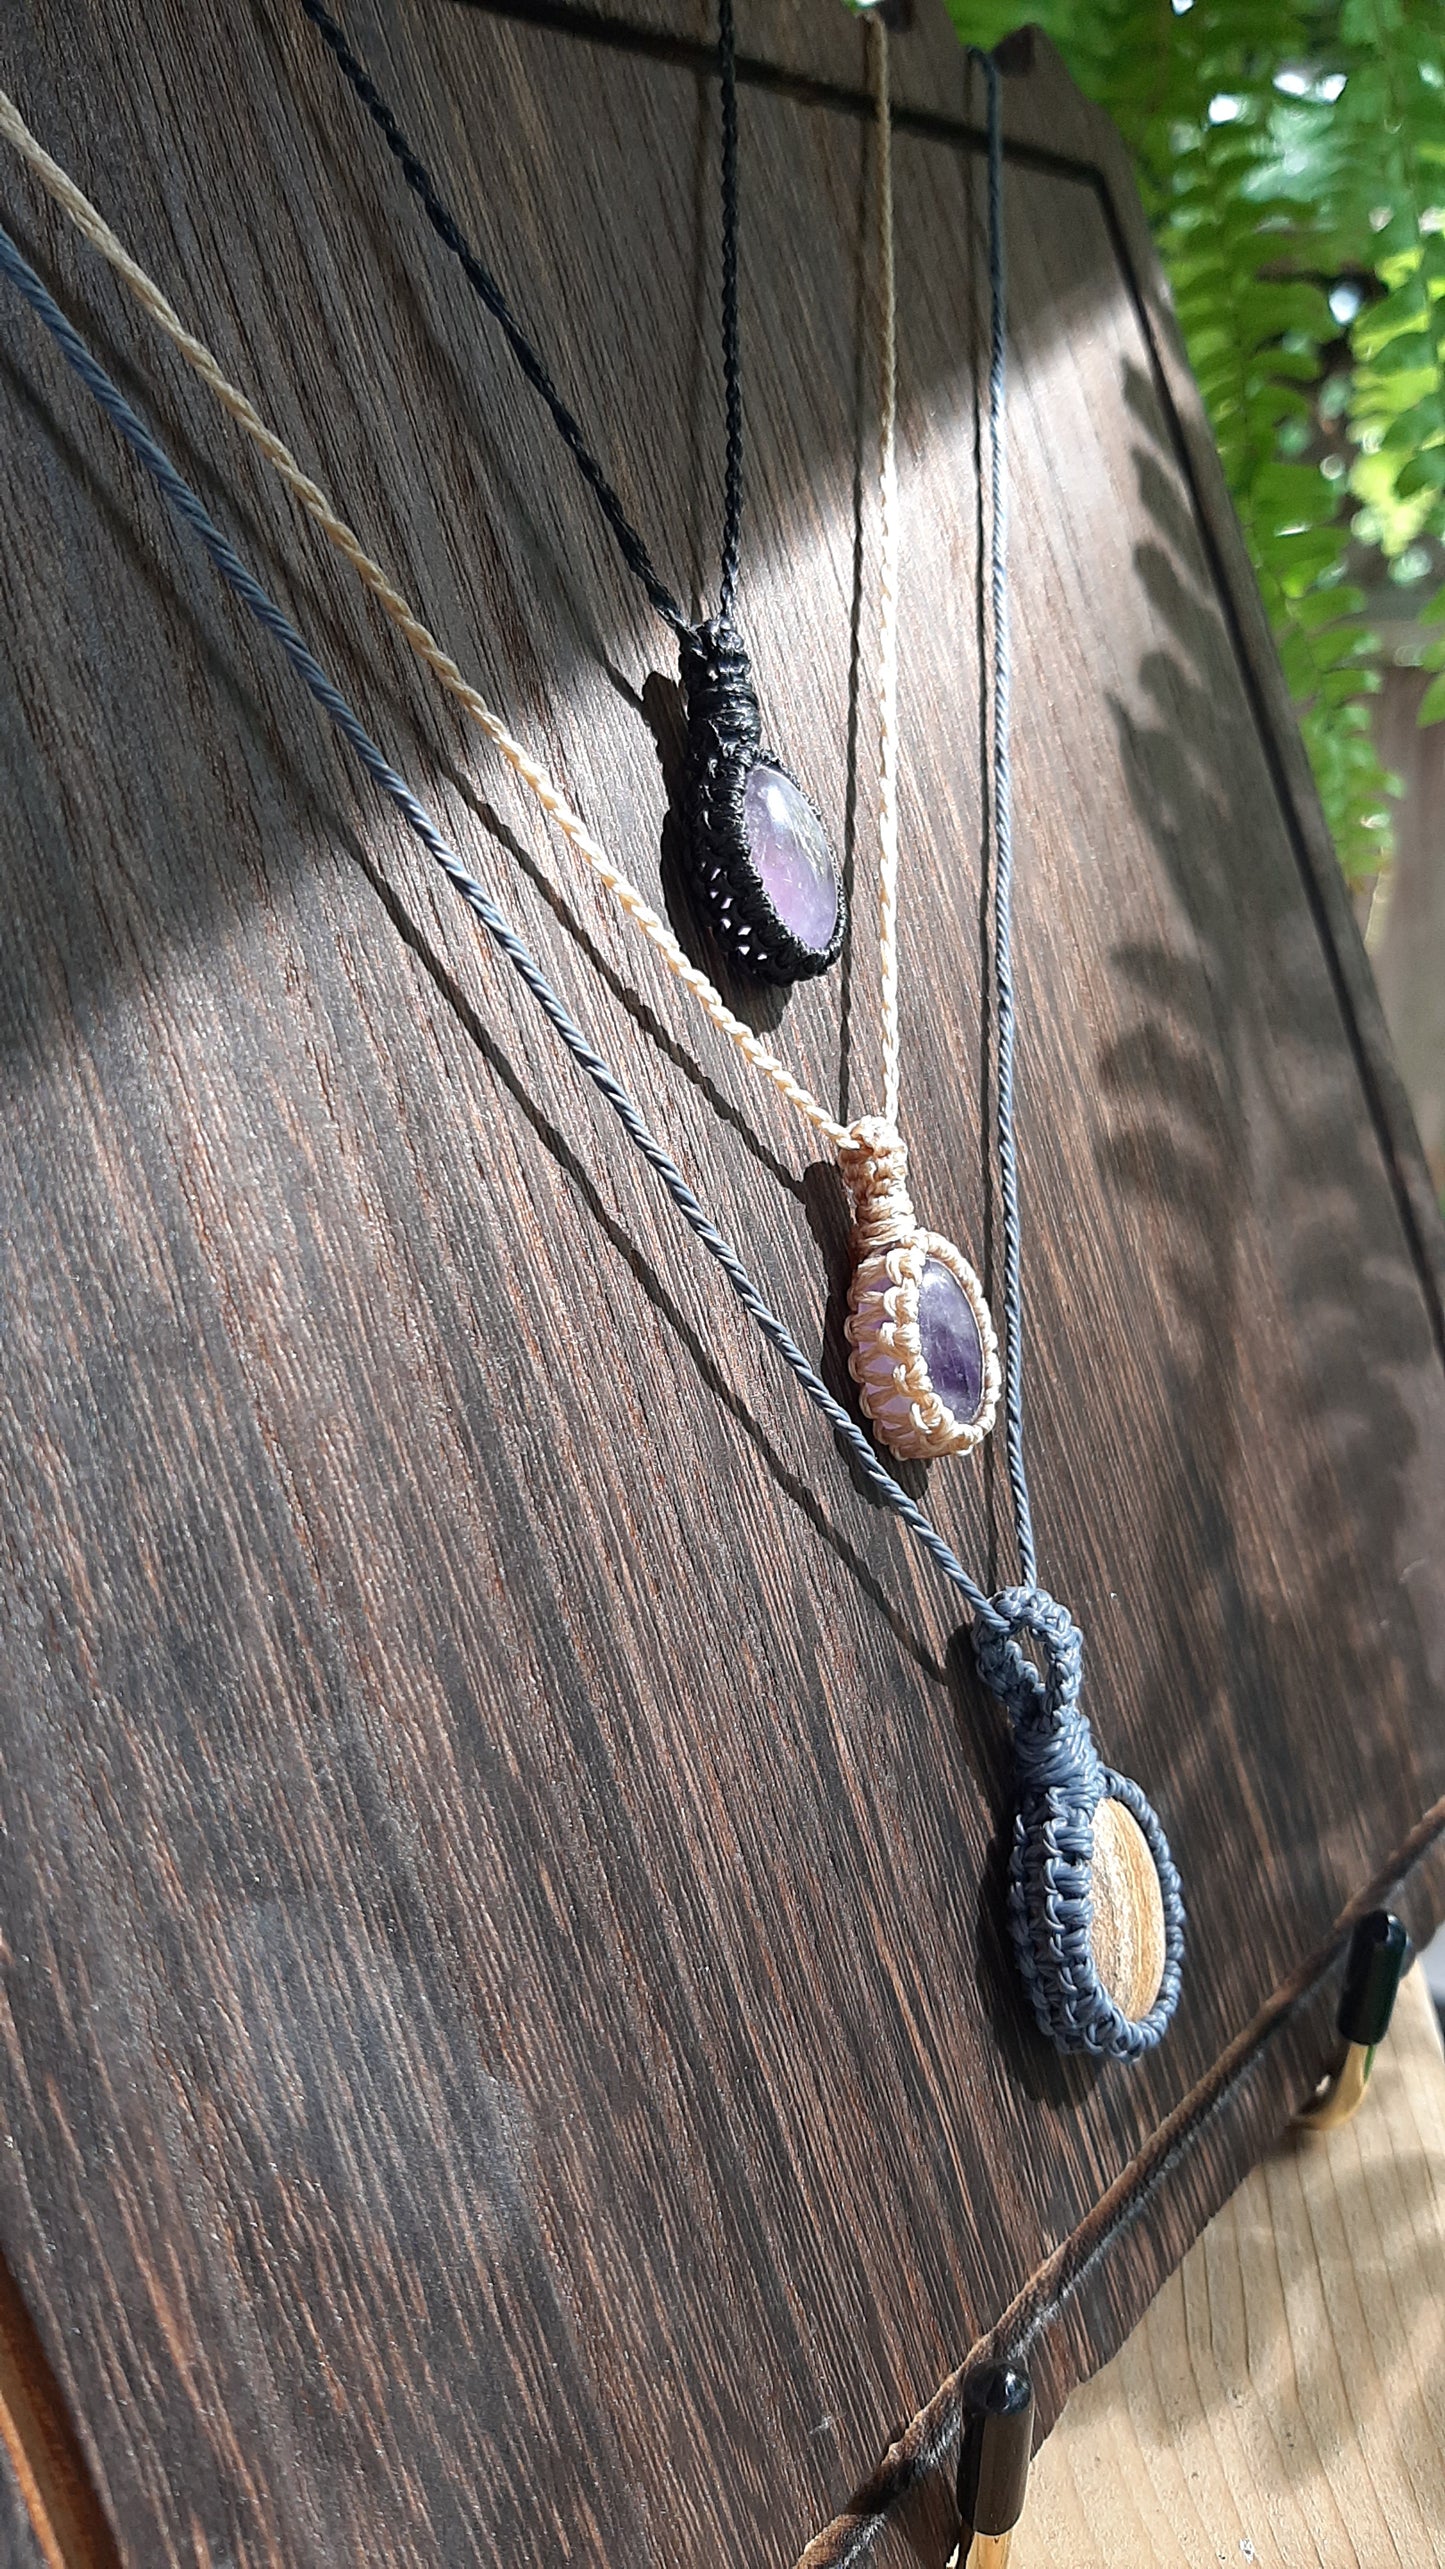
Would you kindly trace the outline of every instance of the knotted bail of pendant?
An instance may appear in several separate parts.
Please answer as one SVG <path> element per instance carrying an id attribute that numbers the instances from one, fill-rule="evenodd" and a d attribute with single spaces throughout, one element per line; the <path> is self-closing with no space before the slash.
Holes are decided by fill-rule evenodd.
<path id="1" fill-rule="evenodd" d="M 991 1601 L 1002 1623 L 975 1621 L 972 1638 L 980 1676 L 1010 1714 L 1020 1785 L 1010 1869 L 1009 1922 L 1019 1968 L 1040 2026 L 1061 2050 L 1134 2059 L 1158 2043 L 1176 2008 L 1180 1989 L 1185 1925 L 1180 1883 L 1162 1826 L 1139 1786 L 1101 1761 L 1081 1704 L 1084 1640 L 1066 1609 L 1039 1587 L 1007 1589 Z M 1021 1644 L 1026 1635 L 1043 1663 L 1037 1667 Z"/>
<path id="2" fill-rule="evenodd" d="M 684 630 L 677 640 L 687 726 L 686 858 L 693 889 L 721 946 L 735 966 L 783 985 L 821 973 L 836 959 L 847 923 L 843 888 L 819 814 L 800 786 L 775 757 L 763 754 L 761 719 L 749 655 L 731 618 L 721 615 Z"/>
<path id="3" fill-rule="evenodd" d="M 690 741 L 695 727 L 706 731 L 721 756 L 756 756 L 761 740 L 761 719 L 750 660 L 740 635 L 729 618 L 719 616 L 682 631 L 678 643 L 681 681 L 687 714 Z"/>
<path id="4" fill-rule="evenodd" d="M 908 1157 L 906 1145 L 896 1128 L 881 1117 L 866 1117 L 850 1127 L 848 1145 L 840 1150 L 840 1165 L 852 1209 L 854 1254 L 857 1258 L 905 1243 L 919 1228 L 908 1188 Z"/>

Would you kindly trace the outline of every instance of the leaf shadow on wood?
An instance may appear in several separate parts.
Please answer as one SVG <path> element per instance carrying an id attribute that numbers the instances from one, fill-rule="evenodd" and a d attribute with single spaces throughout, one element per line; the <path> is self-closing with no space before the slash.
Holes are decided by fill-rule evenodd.
<path id="1" fill-rule="evenodd" d="M 1351 1725 L 1348 1763 L 1362 1808 L 1331 1813 L 1326 1759 L 1310 1756 L 1310 1714 L 1330 1704 L 1331 1641 L 1342 1618 L 1366 1634 L 1379 1621 L 1360 1557 L 1390 1558 L 1417 1433 L 1396 1377 L 1419 1349 L 1419 1292 L 1402 1238 L 1384 1238 L 1371 1219 L 1383 1187 L 1378 1139 L 1356 1089 L 1350 1030 L 1318 982 L 1318 926 L 1299 858 L 1285 839 L 1269 861 L 1202 868 L 1195 855 L 1201 806 L 1212 810 L 1217 844 L 1233 852 L 1257 845 L 1257 772 L 1210 756 L 1215 671 L 1233 650 L 1212 585 L 1202 587 L 1197 531 L 1162 464 L 1169 446 L 1152 387 L 1131 364 L 1124 396 L 1147 441 L 1134 449 L 1139 492 L 1157 535 L 1136 548 L 1137 573 L 1173 643 L 1141 666 L 1137 702 L 1114 704 L 1124 770 L 1186 932 L 1183 940 L 1130 942 L 1115 957 L 1134 1021 L 1107 1044 L 1098 1068 L 1108 1127 L 1099 1145 L 1100 1180 L 1161 1240 L 1151 1282 L 1168 1307 L 1167 1420 L 1150 1424 L 1160 1532 L 1139 1634 L 1138 1735 L 1171 1741 L 1171 1773 L 1155 1780 L 1165 1815 L 1194 1813 L 1187 1834 L 1209 1849 L 1208 1932 L 1256 1913 L 1259 1890 L 1303 1913 L 1280 1931 L 1322 1936 L 1341 1902 L 1341 1863 L 1357 1882 L 1403 1837 L 1415 1814 L 1402 1792 L 1385 1703 Z M 1253 1402 L 1251 1333 L 1269 1327 L 1272 1302 L 1288 1311 L 1296 1350 L 1286 1464 L 1272 1464 L 1271 1421 Z M 1230 1206 L 1264 1198 L 1273 1208 L 1270 1275 L 1244 1266 Z M 1214 1663 L 1232 1672 L 1227 1694 L 1191 1724 L 1171 1713 L 1192 1666 Z M 1404 1700 L 1428 1682 L 1417 1632 L 1397 1615 L 1389 1693 Z M 1296 1739 L 1293 1773 L 1258 1763 L 1253 1742 L 1257 1732 Z M 1196 1934 L 1190 1958 L 1194 2004 L 1207 2003 L 1211 1947 Z M 1259 1509 L 1278 1528 L 1270 1574 L 1260 1583 Z"/>
<path id="2" fill-rule="evenodd" d="M 1365 1810 L 1331 1814 L 1317 1792 L 1328 1763 L 1330 1638 L 1343 1615 L 1372 1630 L 1381 1618 L 1360 1573 L 1360 1546 L 1389 1559 L 1418 1432 L 1397 1380 L 1420 1346 L 1421 1306 L 1405 1244 L 1374 1222 L 1382 1175 L 1377 1137 L 1358 1094 L 1350 1030 L 1318 988 L 1318 925 L 1296 853 L 1286 844 L 1252 880 L 1243 880 L 1238 851 L 1257 838 L 1257 776 L 1208 752 L 1221 654 L 1233 655 L 1213 585 L 1199 580 L 1199 531 L 1162 466 L 1170 450 L 1151 384 L 1129 366 L 1125 397 L 1146 438 L 1133 459 L 1154 534 L 1135 549 L 1137 574 L 1170 640 L 1140 664 L 1137 698 L 1112 703 L 1122 769 L 1186 932 L 1115 949 L 1133 1020 L 1106 1040 L 1098 1058 L 1100 1219 L 1116 1204 L 1139 1208 L 1165 1241 L 1155 1277 L 1170 1310 L 1167 1417 L 1139 1422 L 1139 1465 L 1159 1487 L 1157 1548 L 1142 1583 L 1149 1610 L 1136 1620 L 1137 1662 L 1122 1683 L 1096 1662 L 1085 1692 L 1104 1756 L 1139 1773 L 1174 1835 L 1212 1868 L 1198 1907 L 1212 1936 L 1236 1933 L 1262 1878 L 1305 1914 L 1283 1923 L 1281 1941 L 1327 1943 L 1341 1895 L 1369 1880 L 1417 1816 L 1389 1728 L 1373 1706 L 1345 1708 L 1353 1762 L 1363 1760 Z M 1289 1500 L 1309 1540 L 1282 1562 L 1279 1592 L 1263 1590 L 1240 1533 L 1272 1422 L 1252 1406 L 1247 1353 L 1261 1283 L 1246 1270 L 1228 1208 L 1266 1184 L 1281 1194 L 1291 1218 L 1275 1232 L 1279 1284 L 1298 1334 L 1294 1408 L 1279 1424 L 1304 1467 Z M 1072 2103 L 1110 2074 L 1098 2063 L 1061 2063 L 1006 2002 L 1014 1972 L 1001 1927 L 1009 1848 L 1003 1832 L 992 1845 L 978 1900 L 978 1995 L 1011 2078 L 1041 2104 Z M 1403 2203 L 1384 2217 L 1363 2176 L 1342 2190 L 1341 2221 L 1376 2239 L 1404 2334 L 1418 2333 L 1432 2287 L 1409 2253 L 1414 2224 Z M 1008 1742 L 974 1676 L 967 1632 L 949 1646 L 961 1745 L 992 1808 L 1010 1802 Z M 936 2569 L 958 2533 L 945 2469 L 934 2464 L 888 2500 L 889 2549 Z M 1209 1724 L 1180 1725 L 1175 1706 L 1194 1665 L 1220 1660 L 1232 1672 L 1229 1696 Z M 1430 1684 L 1418 1633 L 1404 1614 L 1391 1618 L 1396 1700 Z M 1333 2350 L 1323 2345 L 1316 2361 L 1293 2346 L 1301 2405 L 1329 2419 Z M 1195 1934 L 1187 1957 L 1184 2008 L 1209 2008 L 1210 1941 Z M 1271 1736 L 1293 1728 L 1299 1745 L 1292 1776 L 1251 1757 L 1254 1724 Z M 1067 2302 L 1032 2355 L 1047 2386 L 1062 2336 L 1088 2322 Z M 1197 861 L 1201 807 L 1232 862 L 1214 872 Z M 1282 2479 L 1304 2492 L 1315 2457 L 1290 2442 Z M 1252 1155 L 1261 1126 L 1276 1135 L 1279 1166 L 1262 1173 Z M 1223 2416 L 1244 2393 L 1220 2381 L 1205 2408 Z M 1217 1810 L 1221 1771 L 1238 1790 L 1225 1817 Z M 1169 1742 L 1168 1772 L 1151 1771 L 1150 1754 Z M 1180 1583 L 1181 1558 L 1201 1565 L 1196 1582 Z M 1217 1728 L 1227 1723 L 1233 1754 L 1221 1761 Z M 1085 2302 L 1109 2283 L 1089 2274 Z"/>

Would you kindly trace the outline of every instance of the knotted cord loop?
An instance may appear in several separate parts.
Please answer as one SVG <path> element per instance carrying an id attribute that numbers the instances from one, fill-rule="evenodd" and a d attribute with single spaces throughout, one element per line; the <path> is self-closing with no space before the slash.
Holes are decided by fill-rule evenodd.
<path id="1" fill-rule="evenodd" d="M 840 1165 L 852 1209 L 854 1256 L 858 1259 L 908 1240 L 917 1229 L 916 1215 L 908 1189 L 908 1150 L 897 1128 L 881 1117 L 866 1117 L 850 1127 L 846 1143 L 840 1147 Z"/>
<path id="2" fill-rule="evenodd" d="M 728 616 L 720 615 L 685 629 L 679 637 L 680 673 L 687 713 L 689 748 L 707 754 L 715 764 L 756 760 L 761 742 L 761 721 L 751 664 L 740 635 Z"/>
<path id="3" fill-rule="evenodd" d="M 680 674 L 687 724 L 686 817 L 692 889 L 723 948 L 744 969 L 770 981 L 789 983 L 824 972 L 838 953 L 847 919 L 840 894 L 834 931 L 825 949 L 807 946 L 787 929 L 769 900 L 750 856 L 745 809 L 746 783 L 761 754 L 761 719 L 749 655 L 732 620 L 721 614 L 684 630 L 678 637 Z M 789 771 L 770 753 L 765 762 L 807 799 Z"/>
<path id="4" fill-rule="evenodd" d="M 1046 1730 L 1071 1718 L 1076 1713 L 1082 1685 L 1084 1636 L 1065 1608 L 1037 1586 L 1005 1589 L 991 1600 L 1002 1622 L 975 1627 L 975 1656 L 983 1681 L 1002 1703 L 1020 1731 Z M 1019 1634 L 1027 1634 L 1037 1645 L 1045 1665 L 1042 1673 L 1021 1647 Z M 1020 1755 L 1030 1754 L 1021 1740 Z"/>
<path id="5" fill-rule="evenodd" d="M 974 1655 L 982 1679 L 1010 1715 L 1019 1789 L 1010 1867 L 1008 1918 L 1017 1963 L 1039 2022 L 1061 2049 L 1126 2060 L 1137 2058 L 1156 2042 L 1173 2014 L 1180 1988 L 1185 1924 L 1180 1882 L 1161 1824 L 1139 1786 L 1101 1761 L 1082 1707 L 1083 1636 L 1067 1610 L 1037 1585 L 1003 1590 L 991 1602 L 999 1621 L 974 1620 Z M 1119 1802 L 1137 1822 L 1149 1848 L 1159 1880 L 1165 1927 L 1165 1966 L 1157 1996 L 1147 2017 L 1127 2017 L 1101 1983 L 1092 1949 L 1094 1818 L 1106 1798 Z M 1035 1643 L 1043 1669 L 1022 1648 L 1021 1635 Z"/>

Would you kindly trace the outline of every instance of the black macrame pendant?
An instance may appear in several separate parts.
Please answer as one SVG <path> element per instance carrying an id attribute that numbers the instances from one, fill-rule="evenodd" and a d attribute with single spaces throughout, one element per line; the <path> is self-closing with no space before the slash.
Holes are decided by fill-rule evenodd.
<path id="1" fill-rule="evenodd" d="M 819 813 L 788 770 L 761 749 L 761 721 L 748 655 L 733 625 L 721 615 L 681 634 L 679 648 L 687 727 L 685 862 L 695 897 L 725 954 L 740 971 L 783 985 L 820 974 L 834 962 L 842 946 L 847 914 L 843 885 Z"/>

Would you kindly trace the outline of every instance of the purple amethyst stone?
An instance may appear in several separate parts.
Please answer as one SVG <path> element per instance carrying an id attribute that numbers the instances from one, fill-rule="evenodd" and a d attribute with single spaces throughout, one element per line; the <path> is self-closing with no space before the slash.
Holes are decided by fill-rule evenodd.
<path id="1" fill-rule="evenodd" d="M 785 774 L 765 762 L 756 762 L 748 772 L 744 792 L 744 823 L 749 856 L 769 901 L 779 920 L 801 944 L 818 953 L 827 952 L 836 930 L 839 905 L 838 881 L 820 819 L 805 797 Z"/>
<path id="2" fill-rule="evenodd" d="M 926 1259 L 918 1291 L 917 1317 L 923 1358 L 933 1390 L 961 1423 L 971 1424 L 981 1408 L 983 1396 L 984 1359 L 978 1324 L 970 1301 L 952 1274 L 935 1258 Z"/>

